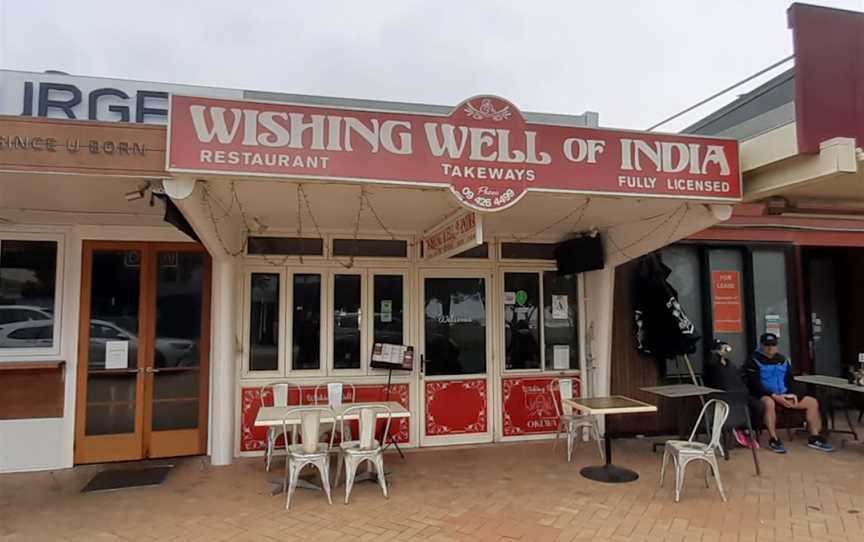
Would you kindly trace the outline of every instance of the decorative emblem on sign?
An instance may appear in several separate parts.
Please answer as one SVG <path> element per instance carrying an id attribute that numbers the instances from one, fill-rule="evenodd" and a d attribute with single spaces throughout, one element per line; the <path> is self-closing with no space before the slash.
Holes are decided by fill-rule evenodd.
<path id="1" fill-rule="evenodd" d="M 469 100 L 466 104 L 464 111 L 472 118 L 476 120 L 483 120 L 490 119 L 497 122 L 507 119 L 511 116 L 510 107 L 506 106 L 500 109 L 496 110 L 488 98 L 483 98 L 479 108 L 476 108 Z"/>

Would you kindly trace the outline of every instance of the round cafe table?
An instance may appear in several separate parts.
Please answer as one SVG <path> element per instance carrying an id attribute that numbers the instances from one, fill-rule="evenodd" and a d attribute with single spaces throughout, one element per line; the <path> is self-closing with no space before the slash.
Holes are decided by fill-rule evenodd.
<path id="1" fill-rule="evenodd" d="M 623 396 L 612 396 L 608 397 L 578 398 L 563 400 L 569 405 L 587 415 L 615 415 L 637 413 L 657 412 L 656 406 Z M 605 464 L 601 465 L 584 467 L 580 472 L 583 477 L 596 481 L 607 483 L 622 483 L 635 481 L 639 477 L 638 473 L 630 469 L 612 464 L 612 441 L 615 437 L 607 430 L 604 436 L 605 446 Z"/>

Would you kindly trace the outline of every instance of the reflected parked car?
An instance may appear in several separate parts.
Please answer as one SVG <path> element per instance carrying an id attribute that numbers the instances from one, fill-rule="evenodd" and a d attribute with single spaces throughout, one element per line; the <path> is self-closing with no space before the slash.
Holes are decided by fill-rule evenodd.
<path id="1" fill-rule="evenodd" d="M 53 346 L 53 320 L 46 320 L 23 321 L 18 321 L 0 326 L 0 348 L 49 348 Z"/>
<path id="2" fill-rule="evenodd" d="M 129 360 L 137 360 L 139 338 L 133 333 L 111 322 L 103 320 L 91 320 L 90 333 L 90 366 L 104 366 L 106 344 L 110 341 L 129 341 Z M 198 365 L 199 359 L 198 341 L 176 338 L 158 338 L 156 342 L 155 367 L 189 367 Z"/>
<path id="3" fill-rule="evenodd" d="M 36 306 L 20 305 L 0 305 L 0 326 L 11 324 L 31 321 L 52 320 L 53 318 L 50 312 L 45 309 Z"/>

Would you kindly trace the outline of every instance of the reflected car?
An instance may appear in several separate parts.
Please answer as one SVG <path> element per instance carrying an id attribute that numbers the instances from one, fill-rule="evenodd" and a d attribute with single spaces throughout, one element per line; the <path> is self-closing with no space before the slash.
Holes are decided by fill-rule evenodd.
<path id="1" fill-rule="evenodd" d="M 52 314 L 45 309 L 36 306 L 20 305 L 0 305 L 0 326 L 22 322 L 52 320 L 53 318 Z"/>
<path id="2" fill-rule="evenodd" d="M 0 348 L 49 348 L 53 346 L 53 320 L 46 320 L 23 321 L 18 321 L 10 324 L 0 325 Z"/>

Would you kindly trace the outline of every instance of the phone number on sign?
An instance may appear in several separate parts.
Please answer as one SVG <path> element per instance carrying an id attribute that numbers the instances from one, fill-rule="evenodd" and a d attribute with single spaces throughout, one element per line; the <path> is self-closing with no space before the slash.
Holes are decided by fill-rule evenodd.
<path id="1" fill-rule="evenodd" d="M 508 204 L 514 200 L 516 196 L 516 192 L 512 189 L 508 189 L 503 193 L 499 195 L 483 195 L 490 193 L 490 189 L 484 186 L 478 189 L 479 194 L 467 186 L 461 189 L 461 195 L 467 200 L 473 203 L 478 207 L 485 208 L 497 208 Z"/>

